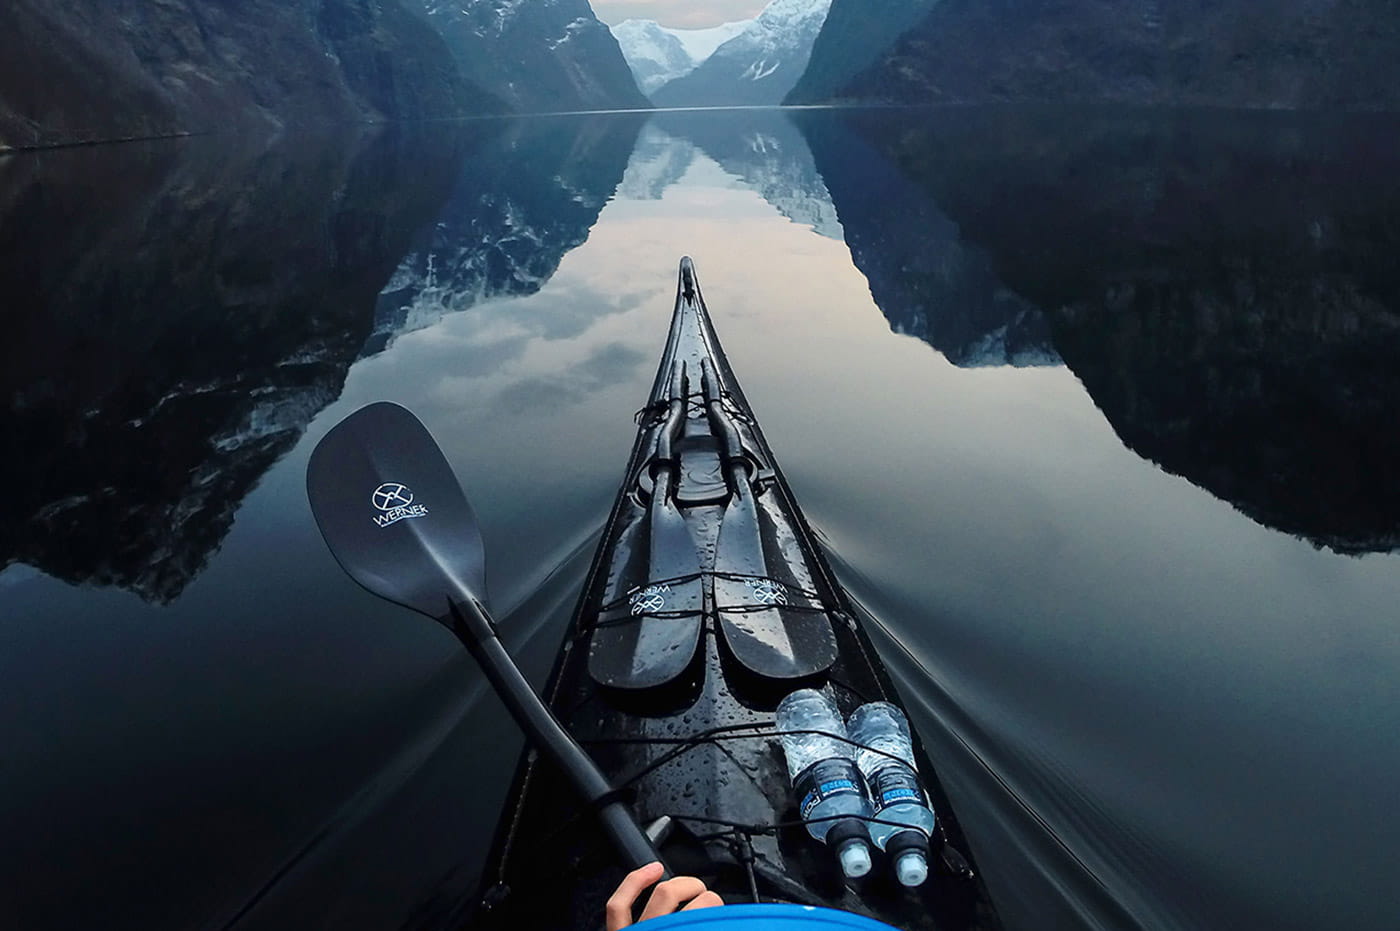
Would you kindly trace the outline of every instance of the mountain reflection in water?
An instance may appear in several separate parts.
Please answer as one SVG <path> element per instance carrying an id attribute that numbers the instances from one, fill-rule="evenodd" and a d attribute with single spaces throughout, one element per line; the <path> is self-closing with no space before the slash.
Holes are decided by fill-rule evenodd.
<path id="1" fill-rule="evenodd" d="M 1262 523 L 1345 553 L 1388 551 L 1400 546 L 1400 486 L 1390 478 L 1400 460 L 1400 264 L 1400 183 L 1393 161 L 1400 139 L 1395 122 L 1382 118 L 1305 118 L 1277 114 L 1007 111 L 941 111 L 910 123 L 865 114 L 839 121 L 820 114 L 801 117 L 859 265 L 871 282 L 873 296 L 897 329 L 923 337 L 957 364 L 1066 362 L 1129 448 L 1215 494 Z"/>
<path id="2" fill-rule="evenodd" d="M 243 498 L 271 465 L 293 446 L 313 415 L 336 397 L 371 321 L 365 312 L 412 235 L 444 196 L 462 146 L 453 136 L 427 165 L 409 160 L 411 144 L 388 134 L 349 135 L 331 140 L 288 140 L 271 146 L 212 139 L 67 150 L 0 162 L 0 288 L 10 308 L 0 354 L 0 392 L 8 399 L 3 432 L 24 455 L 6 457 L 0 469 L 0 566 L 19 560 L 70 582 L 118 585 L 159 603 L 175 599 L 215 552 Z"/>
<path id="3" fill-rule="evenodd" d="M 8 446 L 0 508 L 0 674 L 19 698 L 0 713 L 0 821 L 9 837 L 0 918 L 18 927 L 452 927 L 471 903 L 519 741 L 475 672 L 436 631 L 368 600 L 340 577 L 312 531 L 301 486 L 306 454 L 330 423 L 365 401 L 392 396 L 424 414 L 463 473 L 486 528 L 494 589 L 512 647 L 537 679 L 549 667 L 617 481 L 669 311 L 675 258 L 694 251 L 721 336 L 803 502 L 899 679 L 1009 927 L 1383 927 L 1400 906 L 1388 877 L 1387 797 L 1398 711 L 1394 551 L 1400 544 L 1400 124 L 1380 117 L 994 109 L 924 111 L 736 111 L 502 120 L 261 144 L 196 139 L 0 158 L 0 289 L 8 308 L 0 368 Z"/>

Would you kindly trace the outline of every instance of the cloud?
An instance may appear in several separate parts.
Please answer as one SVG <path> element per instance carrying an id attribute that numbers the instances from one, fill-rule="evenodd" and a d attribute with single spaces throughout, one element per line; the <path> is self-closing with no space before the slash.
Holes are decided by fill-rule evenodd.
<path id="1" fill-rule="evenodd" d="M 564 373 L 526 378 L 505 387 L 497 396 L 495 408 L 508 414 L 520 414 L 547 407 L 579 402 L 590 393 L 628 381 L 636 367 L 647 361 L 649 357 L 635 348 L 616 342 L 594 349 L 588 357 L 577 363 Z"/>
<path id="2" fill-rule="evenodd" d="M 705 28 L 727 22 L 755 18 L 767 4 L 769 0 L 592 0 L 592 6 L 597 16 L 606 23 L 615 24 L 627 19 L 652 19 L 663 25 L 680 28 Z"/>

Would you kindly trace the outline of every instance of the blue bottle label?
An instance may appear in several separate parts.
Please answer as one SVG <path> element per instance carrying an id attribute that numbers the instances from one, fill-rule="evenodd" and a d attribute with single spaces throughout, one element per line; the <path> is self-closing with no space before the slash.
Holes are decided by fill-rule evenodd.
<path id="1" fill-rule="evenodd" d="M 893 764 L 885 767 L 874 774 L 871 787 L 872 797 L 877 817 L 882 809 L 892 805 L 907 803 L 920 804 L 931 809 L 926 793 L 916 773 L 905 764 Z"/>
<path id="2" fill-rule="evenodd" d="M 795 795 L 799 800 L 799 811 L 805 821 L 814 808 L 824 800 L 840 795 L 864 795 L 866 790 L 862 775 L 853 761 L 841 758 L 832 758 L 816 762 L 800 773 L 794 782 Z"/>

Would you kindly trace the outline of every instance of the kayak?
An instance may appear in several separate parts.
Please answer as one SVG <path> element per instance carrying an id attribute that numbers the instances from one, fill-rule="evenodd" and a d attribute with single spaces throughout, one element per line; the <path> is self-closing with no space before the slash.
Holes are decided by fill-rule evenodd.
<path id="1" fill-rule="evenodd" d="M 997 928 L 997 918 L 933 766 L 914 735 L 915 760 L 937 816 L 928 880 L 914 889 L 899 885 L 883 856 L 868 877 L 844 878 L 832 850 L 810 836 L 802 823 L 774 721 L 779 701 L 798 688 L 818 689 L 832 699 L 843 716 L 869 701 L 901 702 L 850 601 L 827 564 L 717 340 L 690 258 L 682 259 L 670 333 L 650 396 L 636 417 L 639 427 L 621 487 L 543 698 L 562 726 L 585 749 L 632 812 L 674 873 L 698 876 L 728 903 L 787 903 L 835 908 L 907 929 Z M 527 749 L 508 797 L 469 926 L 485 928 L 597 929 L 606 900 L 628 870 L 559 767 Z"/>

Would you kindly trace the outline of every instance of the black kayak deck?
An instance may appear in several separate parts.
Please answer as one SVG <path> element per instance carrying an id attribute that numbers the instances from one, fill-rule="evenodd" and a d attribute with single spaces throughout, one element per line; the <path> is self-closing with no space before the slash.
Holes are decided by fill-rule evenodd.
<path id="1" fill-rule="evenodd" d="M 848 885 L 828 848 L 811 839 L 799 821 L 774 723 L 776 703 L 796 687 L 826 690 L 845 715 L 869 700 L 902 703 L 850 604 L 816 545 L 715 336 L 690 260 L 684 258 L 669 338 L 619 495 L 544 697 L 555 713 L 632 803 L 641 824 L 657 834 L 659 847 L 675 871 L 699 876 L 729 902 L 778 901 L 827 906 L 868 915 L 906 929 L 999 928 L 981 880 L 963 869 L 972 858 L 932 766 L 919 746 L 918 763 L 937 813 L 946 856 L 935 854 L 929 881 L 914 891 L 899 886 L 880 856 L 870 877 Z M 469 928 L 599 928 L 604 902 L 626 870 L 559 774 L 527 752 L 512 788 Z"/>

